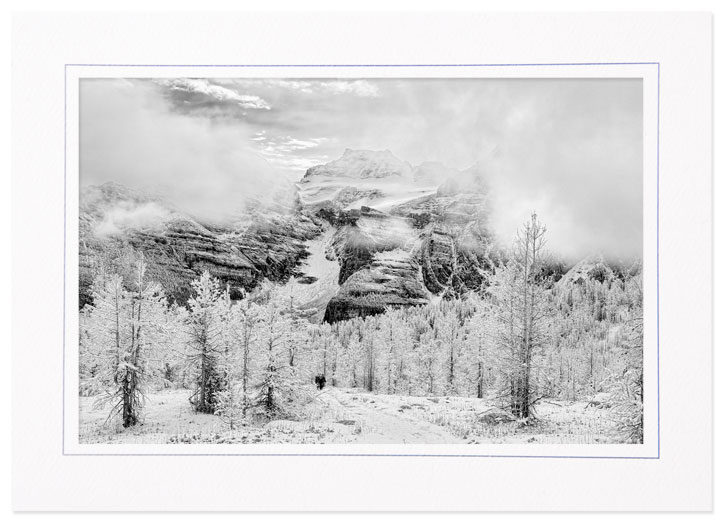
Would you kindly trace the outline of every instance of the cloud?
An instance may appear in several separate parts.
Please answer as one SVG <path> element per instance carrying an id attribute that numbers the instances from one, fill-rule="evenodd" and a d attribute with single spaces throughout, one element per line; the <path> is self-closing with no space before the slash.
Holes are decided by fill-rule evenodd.
<path id="1" fill-rule="evenodd" d="M 298 171 L 303 171 L 315 165 L 322 164 L 331 160 L 325 155 L 319 155 L 314 152 L 320 147 L 332 140 L 324 137 L 301 139 L 294 138 L 289 135 L 270 137 L 264 129 L 249 139 L 258 145 L 260 153 L 271 163 L 285 170 Z"/>
<path id="2" fill-rule="evenodd" d="M 156 203 L 152 202 L 140 204 L 125 201 L 119 203 L 113 208 L 105 212 L 102 220 L 97 225 L 94 230 L 94 234 L 99 237 L 107 237 L 121 234 L 126 229 L 135 229 L 139 230 L 152 229 L 157 229 L 166 221 L 171 217 L 170 212 Z"/>
<path id="3" fill-rule="evenodd" d="M 352 94 L 359 97 L 378 97 L 380 93 L 378 87 L 370 82 L 365 80 L 355 80 L 351 81 L 341 80 L 335 80 L 337 81 L 321 82 L 321 89 L 326 90 L 333 94 Z"/>
<path id="4" fill-rule="evenodd" d="M 315 95 L 352 95 L 357 97 L 372 98 L 380 96 L 379 87 L 371 81 L 360 79 L 305 80 L 289 79 L 222 79 L 214 81 L 226 85 L 234 85 L 246 87 L 264 85 L 271 88 L 278 88 L 302 94 Z"/>
<path id="5" fill-rule="evenodd" d="M 277 138 L 271 138 L 264 135 L 257 134 L 251 140 L 257 141 L 262 143 L 265 149 L 282 153 L 289 153 L 308 150 L 317 148 L 321 145 L 329 141 L 331 139 L 323 138 L 295 139 L 289 136 L 285 136 Z"/>
<path id="6" fill-rule="evenodd" d="M 230 101 L 238 103 L 240 107 L 248 109 L 258 109 L 271 110 L 270 105 L 263 99 L 255 95 L 251 95 L 241 94 L 234 90 L 219 85 L 213 84 L 204 79 L 167 79 L 158 81 L 159 84 L 167 87 L 172 90 L 183 91 L 189 93 L 198 93 L 210 97 L 219 101 Z"/>
<path id="7" fill-rule="evenodd" d="M 167 86 L 149 81 L 85 80 L 81 82 L 81 176 L 83 181 L 114 180 L 132 185 L 155 184 L 169 188 L 178 202 L 203 203 L 213 209 L 228 209 L 242 201 L 245 193 L 268 191 L 273 181 L 298 180 L 307 168 L 340 157 L 345 149 L 390 150 L 399 158 L 415 165 L 434 160 L 461 171 L 480 161 L 491 183 L 491 224 L 502 243 L 507 245 L 534 209 L 548 227 L 549 249 L 573 259 L 595 253 L 615 257 L 642 257 L 642 81 L 632 79 L 231 79 L 165 81 Z M 241 107 L 241 96 L 257 97 L 268 110 Z"/>
<path id="8" fill-rule="evenodd" d="M 521 83 L 512 86 L 510 109 L 497 134 L 495 151 L 482 159 L 492 186 L 492 219 L 494 228 L 503 243 L 510 242 L 521 225 L 534 210 L 548 227 L 548 249 L 551 253 L 573 260 L 589 255 L 628 259 L 642 257 L 642 93 L 640 80 L 588 80 L 540 81 L 527 86 Z"/>
<path id="9" fill-rule="evenodd" d="M 135 80 L 133 90 L 106 79 L 87 79 L 80 82 L 80 177 L 82 186 L 113 181 L 135 189 L 147 189 L 166 197 L 178 207 L 199 217 L 218 220 L 242 211 L 249 198 L 268 198 L 288 181 L 264 159 L 247 139 L 254 132 L 239 122 L 213 122 L 205 118 L 181 114 L 173 110 L 158 84 Z"/>

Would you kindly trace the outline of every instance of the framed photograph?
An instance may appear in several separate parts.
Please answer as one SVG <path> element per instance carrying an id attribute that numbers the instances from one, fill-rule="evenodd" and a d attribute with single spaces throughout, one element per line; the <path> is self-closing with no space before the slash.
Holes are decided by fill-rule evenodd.
<path id="1" fill-rule="evenodd" d="M 345 34 L 353 15 L 236 15 L 145 17 L 129 15 L 66 17 L 23 15 L 15 18 L 14 133 L 16 234 L 15 277 L 28 291 L 16 297 L 13 403 L 15 507 L 20 510 L 705 510 L 711 506 L 711 21 L 709 15 L 355 15 L 357 33 Z M 524 477 L 540 488 L 520 499 L 515 484 Z M 451 44 L 443 48 L 419 36 L 433 30 Z M 110 30 L 125 35 L 123 41 L 101 37 Z M 183 38 L 203 34 L 203 46 Z"/>

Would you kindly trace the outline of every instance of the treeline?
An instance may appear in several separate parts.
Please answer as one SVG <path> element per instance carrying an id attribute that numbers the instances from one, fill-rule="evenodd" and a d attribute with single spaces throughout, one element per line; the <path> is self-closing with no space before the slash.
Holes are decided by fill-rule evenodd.
<path id="1" fill-rule="evenodd" d="M 132 280 L 113 275 L 99 277 L 93 288 L 93 302 L 81 311 L 81 393 L 100 394 L 100 403 L 110 403 L 110 416 L 118 416 L 125 427 L 134 425 L 142 415 L 144 394 L 149 388 L 180 387 L 191 389 L 190 402 L 196 411 L 218 414 L 232 428 L 249 418 L 294 418 L 314 393 L 313 377 L 321 373 L 332 386 L 359 388 L 378 393 L 430 396 L 451 395 L 485 398 L 519 418 L 535 417 L 535 406 L 541 399 L 580 400 L 604 393 L 625 440 L 642 442 L 642 295 L 640 270 L 615 274 L 601 262 L 576 279 L 553 282 L 541 274 L 545 229 L 534 215 L 519 233 L 510 258 L 487 277 L 487 288 L 468 297 L 415 308 L 390 310 L 381 315 L 329 324 L 310 324 L 298 313 L 293 297 L 285 296 L 283 287 L 266 283 L 239 301 L 231 301 L 228 290 L 206 272 L 194 284 L 194 294 L 187 306 L 169 305 L 159 287 L 146 281 L 143 259 L 138 262 Z"/>

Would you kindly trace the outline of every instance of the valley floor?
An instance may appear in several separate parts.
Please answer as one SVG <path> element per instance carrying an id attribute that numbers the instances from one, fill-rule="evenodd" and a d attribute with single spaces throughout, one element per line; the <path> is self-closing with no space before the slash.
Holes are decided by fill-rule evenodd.
<path id="1" fill-rule="evenodd" d="M 80 397 L 80 443 L 138 443 L 155 444 L 178 443 L 376 443 L 400 444 L 409 443 L 444 444 L 475 443 L 573 443 L 578 444 L 617 443 L 613 433 L 613 424 L 606 409 L 587 406 L 587 401 L 573 402 L 545 400 L 537 404 L 537 421 L 527 424 L 514 421 L 494 422 L 490 416 L 498 411 L 484 400 L 460 397 L 421 397 L 375 394 L 352 389 L 325 388 L 307 405 L 304 416 L 298 421 L 280 420 L 264 423 L 246 425 L 232 430 L 216 415 L 194 413 L 188 401 L 191 391 L 179 389 L 162 390 L 148 394 L 144 423 L 125 430 L 117 423 L 106 422 L 108 409 L 94 408 L 94 397 Z"/>

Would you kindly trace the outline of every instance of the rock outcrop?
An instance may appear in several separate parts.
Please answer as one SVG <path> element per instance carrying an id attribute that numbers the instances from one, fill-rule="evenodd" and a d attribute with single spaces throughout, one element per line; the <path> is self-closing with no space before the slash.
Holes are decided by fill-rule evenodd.
<path id="1" fill-rule="evenodd" d="M 258 209 L 240 214 L 235 222 L 223 224 L 204 222 L 187 215 L 160 199 L 137 193 L 113 183 L 87 189 L 83 196 L 80 215 L 80 306 L 90 301 L 90 287 L 95 276 L 101 273 L 118 273 L 129 279 L 134 260 L 143 254 L 149 279 L 159 282 L 171 299 L 184 304 L 191 293 L 190 282 L 206 270 L 229 286 L 233 298 L 241 295 L 242 290 L 251 290 L 263 279 L 282 281 L 295 274 L 298 264 L 306 255 L 306 241 L 319 235 L 322 230 L 319 222 L 297 211 L 283 208 Z M 148 216 L 151 207 L 159 213 Z M 138 220 L 146 214 L 146 221 Z"/>
<path id="2" fill-rule="evenodd" d="M 357 186 L 357 174 L 366 173 L 384 174 L 375 183 L 380 195 L 372 204 L 349 203 L 349 187 L 330 192 L 325 200 L 305 201 L 311 212 L 328 221 L 336 230 L 334 238 L 335 253 L 340 263 L 339 292 L 329 301 L 324 319 L 333 322 L 356 316 L 378 313 L 389 307 L 411 306 L 426 303 L 434 296 L 456 297 L 485 286 L 486 273 L 499 256 L 488 228 L 489 190 L 484 170 L 477 165 L 460 173 L 437 163 L 428 163 L 412 168 L 410 177 L 405 185 L 391 183 L 408 174 L 375 165 L 382 157 L 384 166 L 391 165 L 389 152 L 347 152 L 342 158 L 330 164 L 309 169 L 300 186 L 309 192 L 317 185 L 325 186 L 334 175 L 335 181 Z M 346 156 L 355 160 L 350 171 L 344 170 Z M 324 173 L 329 177 L 325 182 L 317 178 Z M 398 161 L 394 166 L 406 165 Z"/>

